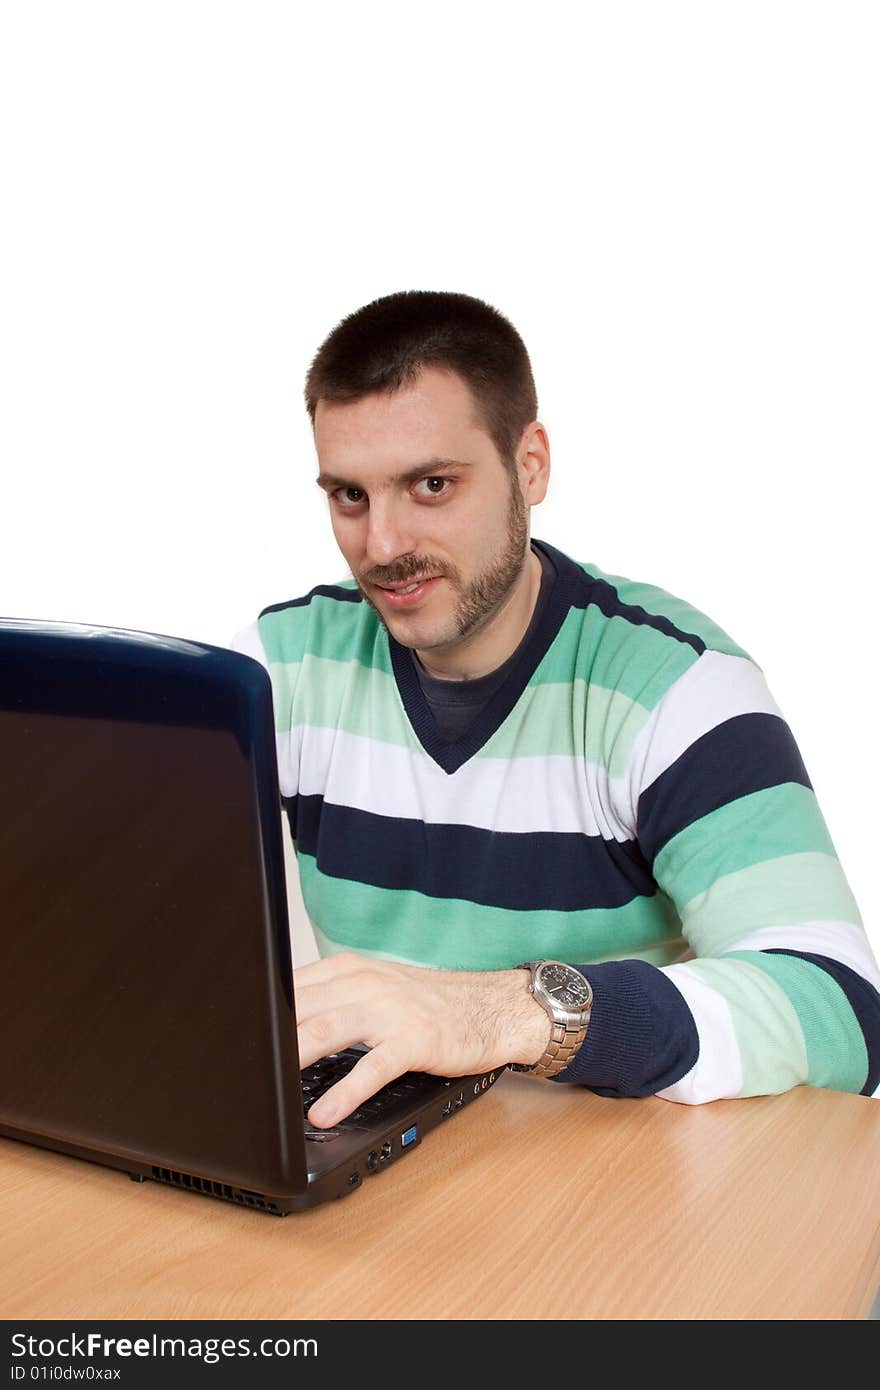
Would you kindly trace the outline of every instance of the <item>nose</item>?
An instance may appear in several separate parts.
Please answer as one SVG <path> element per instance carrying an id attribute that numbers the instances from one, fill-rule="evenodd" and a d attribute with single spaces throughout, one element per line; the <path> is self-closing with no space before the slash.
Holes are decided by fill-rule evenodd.
<path id="1" fill-rule="evenodd" d="M 401 557 L 409 554 L 414 550 L 415 540 L 412 527 L 407 518 L 405 504 L 399 498 L 381 497 L 371 497 L 367 519 L 366 548 L 366 559 L 369 566 L 388 566 Z"/>

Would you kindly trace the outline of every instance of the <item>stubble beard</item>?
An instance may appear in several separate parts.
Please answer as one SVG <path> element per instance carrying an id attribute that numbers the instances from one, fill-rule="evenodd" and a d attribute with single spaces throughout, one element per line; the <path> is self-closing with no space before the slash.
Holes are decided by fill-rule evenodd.
<path id="1" fill-rule="evenodd" d="M 381 611 L 359 582 L 361 592 L 388 631 L 404 646 L 417 647 L 421 650 L 436 650 L 460 643 L 484 627 L 500 609 L 519 578 L 528 557 L 528 512 L 515 480 L 511 480 L 506 537 L 500 552 L 492 559 L 488 567 L 467 584 L 463 584 L 457 570 L 452 566 L 431 561 L 426 557 L 407 557 L 375 578 L 375 582 L 402 583 L 423 574 L 440 574 L 459 591 L 458 603 L 450 627 L 432 640 L 404 641 L 395 634 Z"/>

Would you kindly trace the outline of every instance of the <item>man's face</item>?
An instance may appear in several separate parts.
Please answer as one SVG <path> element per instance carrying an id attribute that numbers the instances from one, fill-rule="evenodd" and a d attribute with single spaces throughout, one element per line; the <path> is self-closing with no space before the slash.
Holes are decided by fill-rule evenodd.
<path id="1" fill-rule="evenodd" d="M 362 593 L 400 644 L 420 650 L 450 650 L 490 626 L 502 611 L 523 570 L 528 551 L 528 507 L 542 496 L 531 496 L 525 468 L 512 475 L 477 416 L 469 389 L 456 373 L 425 368 L 414 385 L 396 392 L 371 395 L 353 403 L 319 402 L 315 418 L 315 437 L 321 472 L 318 482 L 328 492 L 334 536 Z"/>

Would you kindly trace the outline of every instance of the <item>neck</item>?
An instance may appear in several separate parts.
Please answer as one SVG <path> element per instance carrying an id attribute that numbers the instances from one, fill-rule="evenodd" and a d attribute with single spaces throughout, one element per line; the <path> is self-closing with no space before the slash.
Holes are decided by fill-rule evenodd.
<path id="1" fill-rule="evenodd" d="M 531 547 L 521 573 L 502 606 L 485 625 L 451 648 L 421 652 L 416 650 L 415 655 L 428 674 L 436 679 L 455 680 L 474 680 L 493 672 L 510 657 L 519 645 L 527 630 L 536 606 L 542 575 L 541 560 Z"/>

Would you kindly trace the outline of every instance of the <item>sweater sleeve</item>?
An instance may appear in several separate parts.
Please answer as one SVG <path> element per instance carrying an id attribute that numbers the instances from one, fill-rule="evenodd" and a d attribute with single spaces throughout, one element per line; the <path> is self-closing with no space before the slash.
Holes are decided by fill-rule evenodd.
<path id="1" fill-rule="evenodd" d="M 797 746 L 754 661 L 708 649 L 665 693 L 635 742 L 618 796 L 630 809 L 636 842 L 659 888 L 675 906 L 689 950 L 681 962 L 659 968 L 634 960 L 580 967 L 593 985 L 596 1001 L 590 1033 L 577 1059 L 560 1077 L 615 1096 L 653 1094 L 684 1103 L 779 1092 L 803 1084 L 873 1095 L 880 1081 L 880 973 Z"/>

